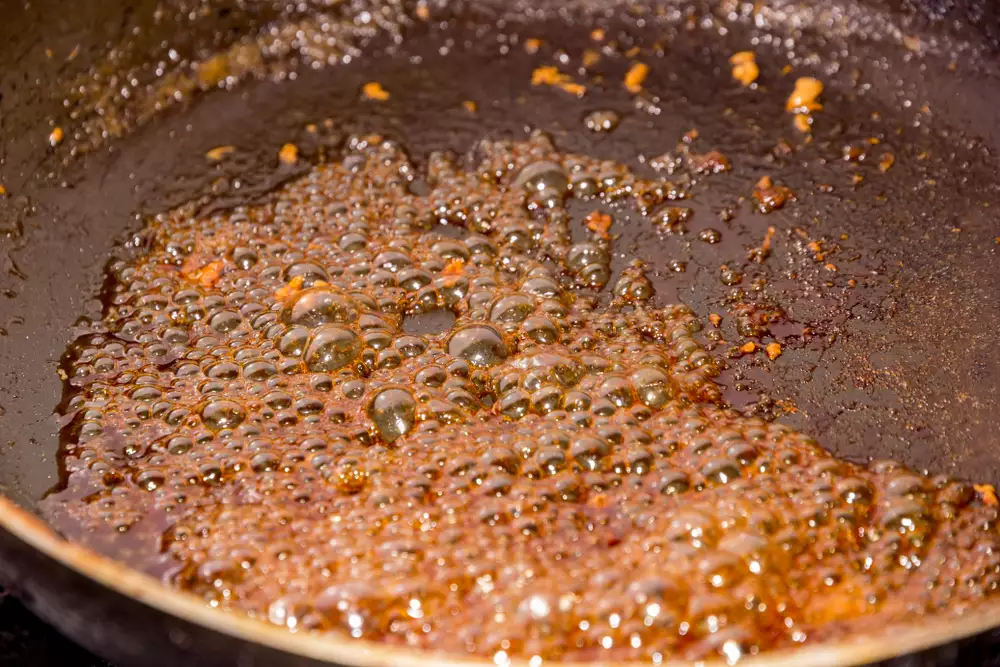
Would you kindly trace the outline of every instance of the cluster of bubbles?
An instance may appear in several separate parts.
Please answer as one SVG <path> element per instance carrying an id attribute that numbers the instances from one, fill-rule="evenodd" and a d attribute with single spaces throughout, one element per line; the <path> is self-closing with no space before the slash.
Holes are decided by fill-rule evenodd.
<path id="1" fill-rule="evenodd" d="M 701 325 L 686 305 L 654 306 L 652 285 L 636 262 L 612 280 L 610 236 L 597 230 L 583 240 L 566 204 L 570 198 L 645 211 L 652 221 L 676 217 L 677 187 L 636 177 L 622 165 L 560 153 L 539 133 L 522 142 L 483 142 L 477 168 L 465 168 L 447 155 L 433 155 L 421 174 L 394 143 L 375 137 L 356 137 L 343 163 L 322 166 L 278 192 L 271 203 L 200 219 L 184 208 L 154 220 L 152 248 L 142 258 L 113 264 L 113 288 L 102 331 L 80 339 L 71 351 L 69 412 L 75 416 L 64 459 L 70 482 L 56 509 L 91 531 L 164 531 L 156 536 L 176 564 L 168 581 L 218 607 L 236 609 L 277 625 L 461 653 L 587 660 L 731 657 L 939 613 L 956 613 L 996 592 L 1000 570 L 995 511 L 962 482 L 917 474 L 889 461 L 863 467 L 836 459 L 802 433 L 727 409 L 721 404 L 717 364 L 695 339 Z"/>

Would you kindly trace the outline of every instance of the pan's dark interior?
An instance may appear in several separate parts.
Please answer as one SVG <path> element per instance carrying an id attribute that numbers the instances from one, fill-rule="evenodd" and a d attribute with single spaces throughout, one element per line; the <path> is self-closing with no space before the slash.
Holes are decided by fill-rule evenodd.
<path id="1" fill-rule="evenodd" d="M 595 12 L 608 33 L 649 52 L 660 41 L 668 48 L 646 59 L 653 67 L 645 88 L 659 96 L 658 114 L 636 108 L 619 84 L 629 60 L 608 58 L 603 87 L 594 86 L 583 100 L 529 83 L 532 69 L 562 48 L 575 59 L 588 46 L 589 27 L 566 12 L 431 3 L 436 21 L 408 29 L 400 46 L 376 37 L 352 63 L 322 69 L 300 68 L 296 80 L 251 79 L 228 91 L 209 91 L 137 125 L 125 138 L 108 139 L 77 155 L 65 98 L 74 81 L 118 47 L 125 63 L 159 58 L 168 44 L 195 58 L 223 50 L 278 15 L 263 2 L 77 2 L 71 12 L 53 0 L 8 7 L 0 24 L 0 182 L 7 190 L 0 203 L 0 489 L 30 509 L 58 480 L 60 360 L 80 318 L 99 318 L 105 265 L 110 255 L 141 243 L 142 218 L 213 191 L 223 204 L 263 196 L 276 184 L 275 155 L 285 141 L 299 142 L 308 161 L 354 132 L 376 131 L 401 140 L 418 160 L 432 150 L 467 151 L 482 135 L 521 137 L 529 127 L 549 130 L 563 149 L 619 159 L 641 168 L 641 161 L 673 149 L 687 131 L 698 128 L 697 147 L 727 153 L 735 168 L 708 198 L 695 199 L 692 231 L 684 237 L 658 235 L 646 227 L 625 225 L 625 244 L 653 266 L 659 302 L 685 301 L 701 316 L 728 312 L 731 289 L 719 282 L 719 264 L 746 264 L 745 299 L 781 306 L 787 316 L 771 328 L 786 350 L 773 364 L 757 357 L 732 360 L 723 380 L 733 404 L 789 422 L 852 461 L 893 458 L 917 468 L 995 483 L 1000 479 L 1000 396 L 998 391 L 1000 328 L 999 126 L 1000 88 L 1000 10 L 985 1 L 868 2 L 863 5 L 772 3 L 771 25 L 754 26 L 747 7 L 737 3 L 677 4 L 682 15 L 719 17 L 715 27 L 681 19 L 677 31 L 600 2 L 532 3 Z M 779 74 L 791 54 L 795 75 L 814 74 L 827 83 L 824 112 L 811 144 L 803 144 L 780 107 L 795 77 Z M 763 218 L 740 200 L 764 173 L 792 187 L 800 196 L 795 204 Z M 725 58 L 743 47 L 757 50 L 763 91 L 746 91 L 733 84 Z M 610 136 L 586 132 L 582 118 L 594 109 L 616 109 L 625 120 Z M 759 244 L 768 226 L 777 228 L 773 254 L 762 266 L 746 262 L 746 248 Z M 374 79 L 394 93 L 384 105 L 359 102 L 357 90 Z M 845 164 L 843 149 L 878 137 L 862 164 Z M 238 150 L 219 168 L 206 165 L 205 151 L 229 143 Z M 822 238 L 836 272 L 815 261 L 807 243 Z M 308 139 L 303 127 L 330 118 L 333 128 L 320 142 Z M 723 242 L 711 246 L 693 240 L 704 227 L 723 229 Z M 55 125 L 71 135 L 53 150 L 47 137 Z M 522 41 L 529 37 L 545 40 L 539 54 L 526 54 Z M 883 174 L 877 165 L 883 153 L 894 154 L 895 164 Z M 727 341 L 740 340 L 728 315 L 723 326 Z M 683 274 L 668 270 L 672 258 L 689 262 Z M 795 148 L 789 153 L 774 149 L 782 136 Z M 462 108 L 463 100 L 478 101 L 476 117 Z M 753 277 L 767 277 L 767 287 L 754 293 Z M 719 215 L 728 206 L 736 213 L 727 223 Z"/>

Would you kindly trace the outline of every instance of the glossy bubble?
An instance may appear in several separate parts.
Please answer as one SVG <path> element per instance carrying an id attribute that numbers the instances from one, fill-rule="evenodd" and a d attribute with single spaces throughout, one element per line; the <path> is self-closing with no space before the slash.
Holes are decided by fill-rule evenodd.
<path id="1" fill-rule="evenodd" d="M 315 372 L 328 372 L 338 370 L 352 363 L 359 355 L 363 346 L 362 341 L 354 331 L 340 326 L 332 325 L 323 325 L 314 330 L 310 338 L 303 357 L 308 368 Z"/>
<path id="2" fill-rule="evenodd" d="M 387 443 L 391 443 L 410 432 L 414 428 L 416 403 L 410 391 L 399 388 L 388 388 L 381 391 L 374 396 L 368 409 L 368 414 L 375 426 L 381 438 Z"/>
<path id="3" fill-rule="evenodd" d="M 497 365 L 507 358 L 509 350 L 502 334 L 496 329 L 490 326 L 482 325 L 471 325 L 460 329 L 451 336 L 448 343 L 448 354 L 461 358 L 476 367 L 484 368 Z"/>

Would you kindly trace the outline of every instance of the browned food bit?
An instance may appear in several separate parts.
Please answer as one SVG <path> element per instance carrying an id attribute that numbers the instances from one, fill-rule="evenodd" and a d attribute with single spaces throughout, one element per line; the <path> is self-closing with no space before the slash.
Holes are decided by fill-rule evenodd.
<path id="1" fill-rule="evenodd" d="M 818 99 L 824 88 L 823 84 L 819 80 L 812 77 L 801 77 L 796 80 L 794 89 L 786 101 L 786 111 L 796 113 L 808 113 L 822 109 L 822 105 Z"/>
<path id="2" fill-rule="evenodd" d="M 275 292 L 275 297 L 280 300 L 285 300 L 294 294 L 302 290 L 304 282 L 304 277 L 300 275 L 294 277 L 286 284 L 278 288 Z"/>
<path id="3" fill-rule="evenodd" d="M 530 38 L 524 41 L 524 45 L 525 51 L 529 54 L 536 54 L 540 49 L 544 41 L 536 38 Z"/>
<path id="4" fill-rule="evenodd" d="M 600 52 L 593 49 L 585 49 L 581 59 L 581 63 L 584 68 L 591 68 L 600 61 L 601 57 Z"/>
<path id="5" fill-rule="evenodd" d="M 748 252 L 748 257 L 750 260 L 762 263 L 770 256 L 773 239 L 777 229 L 773 226 L 769 226 L 762 242 L 758 247 L 751 248 Z"/>
<path id="6" fill-rule="evenodd" d="M 624 78 L 624 86 L 630 93 L 637 94 L 642 91 L 644 83 L 650 71 L 650 67 L 646 64 L 641 62 L 635 62 L 627 72 Z"/>
<path id="7" fill-rule="evenodd" d="M 766 353 L 770 360 L 775 361 L 783 352 L 781 344 L 777 342 L 772 342 L 767 344 L 765 348 Z"/>
<path id="8" fill-rule="evenodd" d="M 994 486 L 989 484 L 976 484 L 972 486 L 985 505 L 995 507 L 1000 505 Z"/>
<path id="9" fill-rule="evenodd" d="M 759 210 L 763 213 L 768 213 L 781 208 L 790 200 L 794 200 L 794 193 L 788 188 L 782 185 L 775 185 L 770 177 L 765 175 L 759 179 L 754 189 L 753 196 L 757 203 Z"/>
<path id="10" fill-rule="evenodd" d="M 708 316 L 709 321 L 712 325 L 717 328 L 721 325 L 723 318 L 720 314 L 713 313 Z"/>
<path id="11" fill-rule="evenodd" d="M 193 281 L 206 288 L 211 288 L 215 286 L 222 274 L 225 265 L 223 261 L 219 260 L 214 260 L 198 268 L 186 271 L 184 276 Z"/>
<path id="12" fill-rule="evenodd" d="M 531 81 L 533 86 L 546 85 L 555 87 L 578 97 L 583 97 L 586 93 L 586 88 L 584 85 L 574 82 L 570 76 L 559 71 L 557 67 L 553 66 L 540 66 L 533 71 Z"/>
<path id="13" fill-rule="evenodd" d="M 606 35 L 605 30 L 601 28 L 596 28 L 591 31 L 590 36 L 591 40 L 596 41 L 603 41 Z"/>
<path id="14" fill-rule="evenodd" d="M 891 153 L 884 153 L 881 158 L 879 164 L 879 170 L 883 173 L 887 172 L 891 168 L 895 162 L 895 156 Z"/>
<path id="15" fill-rule="evenodd" d="M 752 51 L 742 51 L 734 54 L 730 58 L 730 63 L 732 70 L 732 76 L 744 86 L 749 86 L 755 82 L 759 75 L 759 67 L 756 62 L 756 54 Z"/>
<path id="16" fill-rule="evenodd" d="M 718 151 L 711 151 L 704 153 L 689 153 L 688 158 L 690 165 L 695 172 L 715 174 L 725 172 L 731 170 L 732 166 L 731 162 L 725 155 Z"/>
<path id="17" fill-rule="evenodd" d="M 235 151 L 235 147 L 231 145 L 225 145 L 223 146 L 219 146 L 211 149 L 205 153 L 205 158 L 210 161 L 217 162 L 222 160 L 226 156 L 234 152 Z"/>
<path id="18" fill-rule="evenodd" d="M 461 104 L 465 110 L 470 113 L 476 113 L 478 108 L 476 102 L 470 100 L 466 100 Z"/>
<path id="19" fill-rule="evenodd" d="M 596 210 L 588 214 L 585 220 L 586 227 L 601 238 L 606 239 L 610 238 L 609 232 L 613 222 L 612 216 Z"/>
<path id="20" fill-rule="evenodd" d="M 6 196 L 8 191 L 7 191 L 6 187 L 1 184 L 0 185 L 0 196 Z"/>
<path id="21" fill-rule="evenodd" d="M 455 258 L 450 260 L 444 267 L 442 271 L 442 275 L 459 275 L 465 272 L 465 261 L 460 258 Z"/>
<path id="22" fill-rule="evenodd" d="M 50 132 L 48 139 L 50 146 L 54 147 L 58 145 L 63 141 L 64 137 L 64 132 L 62 128 L 57 126 Z"/>
<path id="23" fill-rule="evenodd" d="M 801 132 L 806 133 L 811 132 L 813 122 L 813 118 L 811 114 L 803 113 L 795 113 L 793 122 L 796 129 Z"/>
<path id="24" fill-rule="evenodd" d="M 756 342 L 750 341 L 743 344 L 739 349 L 741 353 L 746 354 L 751 354 L 756 351 L 757 347 Z"/>
<path id="25" fill-rule="evenodd" d="M 285 143 L 280 149 L 278 155 L 279 161 L 281 164 L 290 166 L 296 164 L 298 160 L 298 147 L 292 143 Z"/>
<path id="26" fill-rule="evenodd" d="M 390 93 L 384 88 L 380 82 L 376 81 L 366 83 L 362 87 L 362 96 L 364 99 L 376 101 L 387 101 L 390 97 Z"/>

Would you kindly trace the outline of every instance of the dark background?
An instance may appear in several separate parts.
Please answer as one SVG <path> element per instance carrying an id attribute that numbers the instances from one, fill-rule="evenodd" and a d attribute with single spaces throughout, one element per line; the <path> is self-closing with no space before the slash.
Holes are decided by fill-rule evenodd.
<path id="1" fill-rule="evenodd" d="M 65 667 L 112 667 L 110 664 L 90 654 L 55 631 L 27 611 L 17 599 L 5 594 L 0 594 L 0 637 L 0 666 Z"/>

